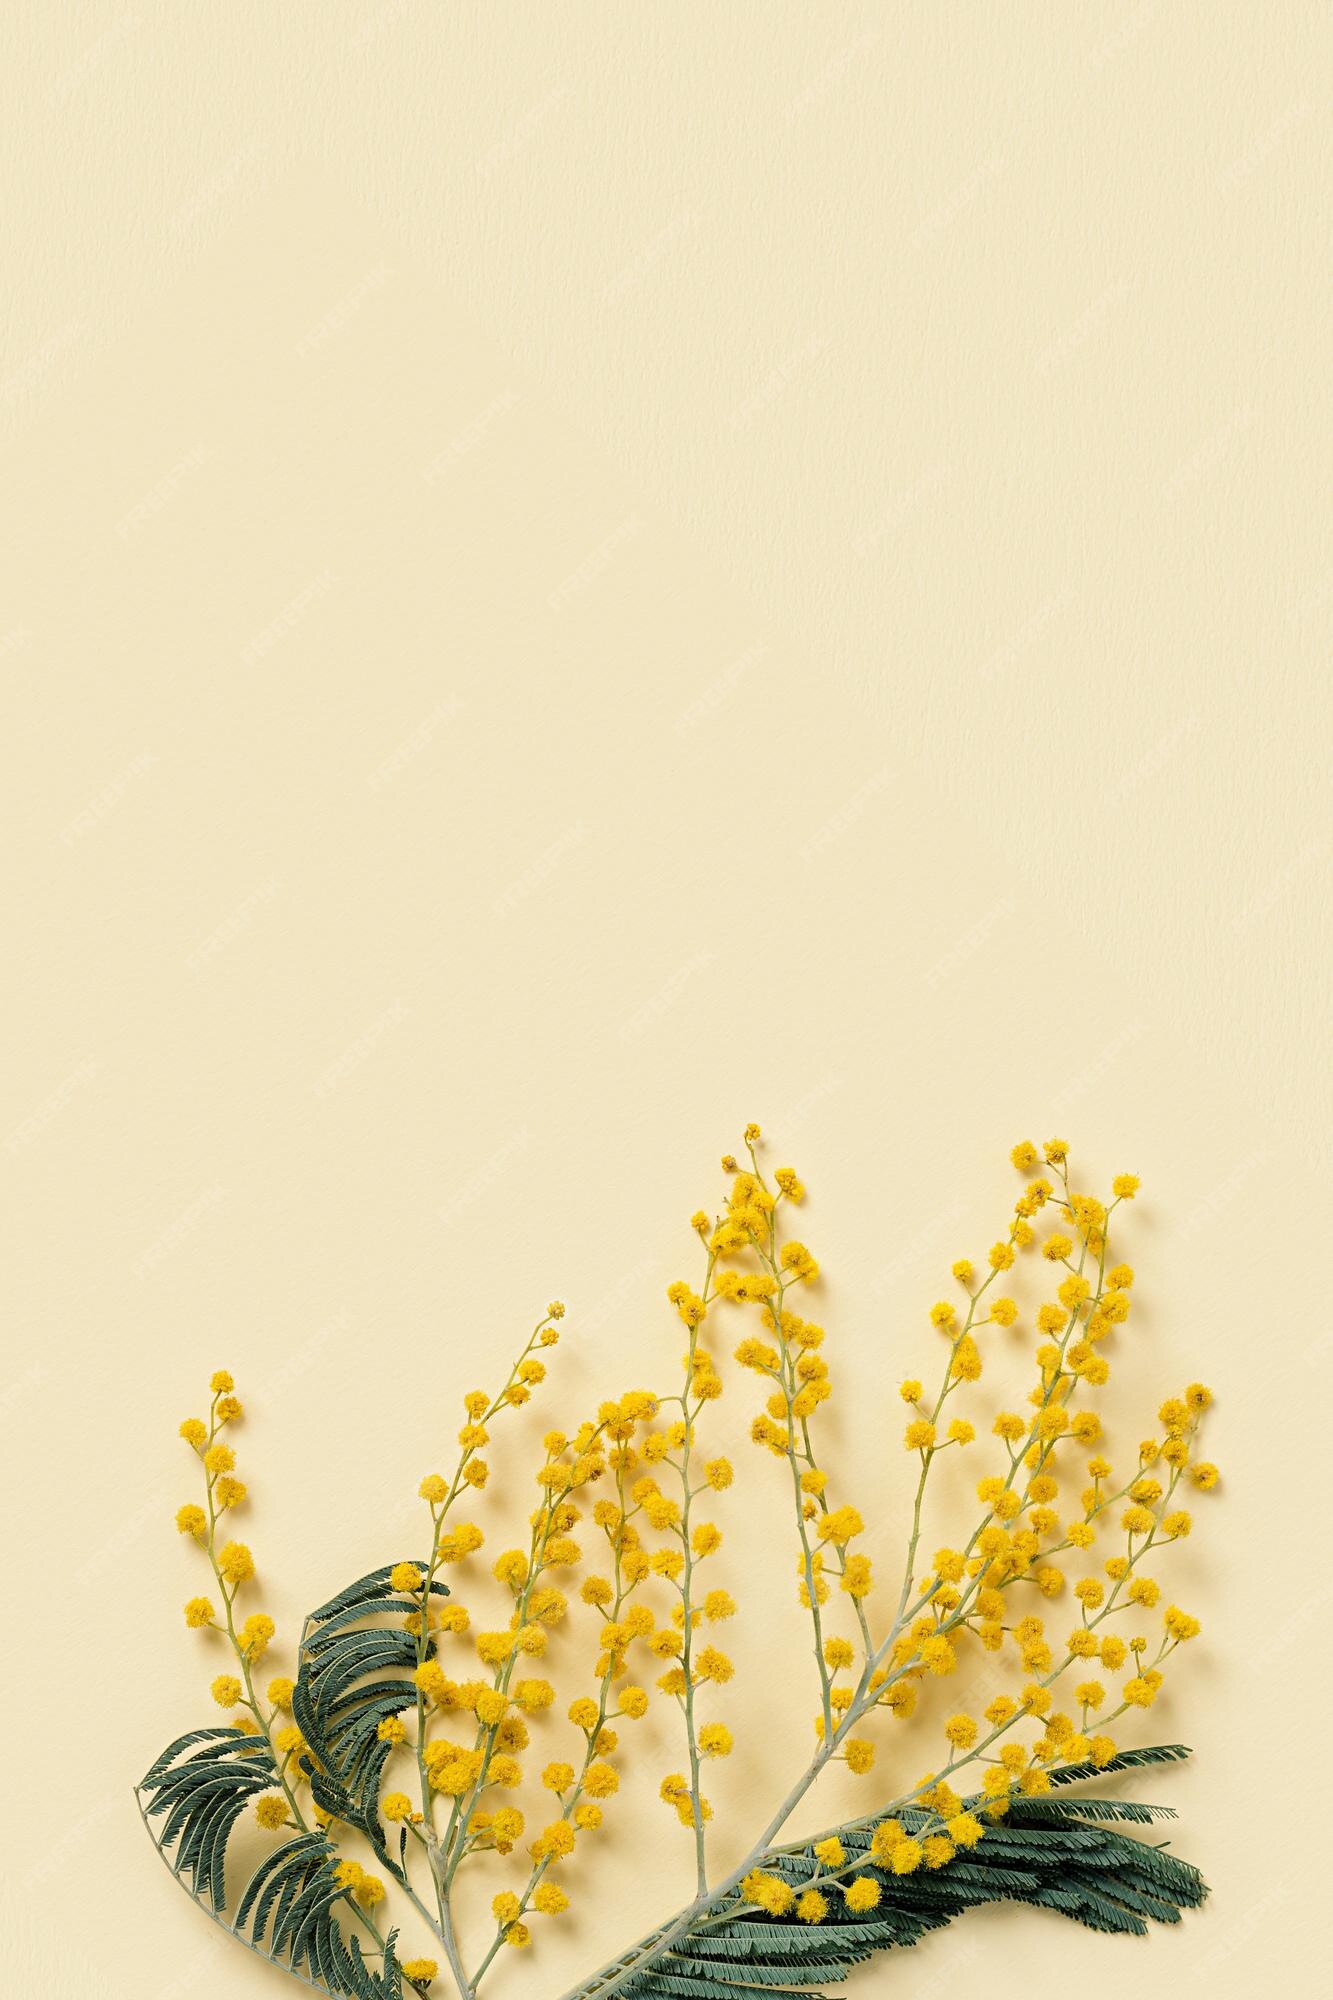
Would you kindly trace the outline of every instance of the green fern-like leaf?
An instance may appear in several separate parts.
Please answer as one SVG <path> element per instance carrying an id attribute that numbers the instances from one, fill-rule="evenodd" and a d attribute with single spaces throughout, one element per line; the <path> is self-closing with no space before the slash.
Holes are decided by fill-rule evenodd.
<path id="1" fill-rule="evenodd" d="M 385 1862 L 399 1872 L 386 1846 L 377 1810 L 381 1778 L 392 1747 L 378 1738 L 379 1723 L 415 1704 L 416 1690 L 411 1677 L 418 1660 L 416 1638 L 403 1628 L 403 1618 L 419 1607 L 419 1601 L 392 1590 L 388 1566 L 359 1579 L 309 1616 L 303 1634 L 292 1711 L 311 1751 L 308 1765 L 313 1797 L 322 1808 L 365 1833 Z M 448 1596 L 445 1585 L 432 1581 L 431 1595 Z"/>
<path id="2" fill-rule="evenodd" d="M 198 1900 L 206 1901 L 216 1913 L 226 1907 L 225 1850 L 229 1834 L 254 1797 L 278 1784 L 277 1769 L 266 1739 L 241 1736 L 227 1725 L 195 1730 L 170 1745 L 141 1781 L 139 1792 L 147 1820 L 164 1819 L 155 1841 L 170 1865 Z"/>
<path id="3" fill-rule="evenodd" d="M 822 1988 L 841 1981 L 880 1951 L 914 1944 L 968 1909 L 996 1901 L 1026 1902 L 1106 1932 L 1141 1935 L 1151 1922 L 1178 1922 L 1182 1911 L 1200 1905 L 1208 1892 L 1199 1872 L 1174 1854 L 1113 1829 L 1114 1820 L 1146 1823 L 1167 1809 L 1114 1799 L 1049 1797 L 1012 1800 L 1004 1820 L 989 1825 L 980 1844 L 939 1869 L 898 1876 L 875 1865 L 870 1856 L 871 1822 L 857 1821 L 837 1833 L 850 1862 L 880 1885 L 880 1903 L 870 1913 L 850 1914 L 836 1892 L 828 1895 L 829 1914 L 818 1926 L 740 1905 L 734 1892 L 700 1917 L 650 1966 L 600 1990 L 632 2000 L 754 2000 L 767 1989 L 787 2000 L 823 2000 Z M 798 1892 L 822 1871 L 811 1846 L 770 1856 L 763 1867 L 784 1877 Z M 1127 1752 L 1097 1774 L 1090 1765 L 1051 1774 L 1061 1782 L 1185 1757 L 1181 1746 Z M 920 1831 L 927 1816 L 907 1809 L 897 1815 L 908 1832 Z"/>
<path id="4" fill-rule="evenodd" d="M 338 1854 L 321 1831 L 309 1831 L 283 1843 L 261 1861 L 243 1890 L 234 1920 L 226 1919 L 225 1857 L 228 1839 L 252 1799 L 280 1783 L 276 1763 L 267 1740 L 222 1726 L 195 1730 L 171 1744 L 149 1769 L 137 1789 L 140 1810 L 164 1861 L 211 1917 L 260 1956 L 283 1967 L 308 1986 L 350 2000 L 400 2000 L 405 1987 L 390 1934 L 380 1967 L 368 1965 L 357 1938 L 344 1935 L 337 1919 L 338 1905 L 347 1905 L 347 1894 L 334 1877 Z"/>

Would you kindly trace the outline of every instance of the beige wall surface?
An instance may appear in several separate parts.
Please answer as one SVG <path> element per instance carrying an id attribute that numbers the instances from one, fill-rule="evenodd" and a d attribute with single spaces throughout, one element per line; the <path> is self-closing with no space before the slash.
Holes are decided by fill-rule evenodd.
<path id="1" fill-rule="evenodd" d="M 1113 1443 L 1136 1440 L 1162 1392 L 1201 1374 L 1218 1394 L 1210 1445 L 1226 1476 L 1170 1577 L 1206 1630 L 1142 1733 L 1194 1744 L 1195 1762 L 1141 1787 L 1181 1811 L 1172 1836 L 1215 1886 L 1208 1909 L 1145 1943 L 1092 1937 L 1032 1911 L 991 1910 L 859 1979 L 866 1995 L 961 1979 L 1002 2000 L 1044 1979 L 1223 1995 L 1313 1991 L 1327 1872 L 1315 1842 L 1331 1595 L 1317 1531 L 1333 1349 L 1320 1300 L 1328 1178 L 1329 189 L 1330 20 L 1325 4 L 486 6 L 403 0 L 191 7 L 162 0 L 91 0 L 6 10 L 3 659 L 9 1021 L 3 1112 L 8 1343 L 0 1399 L 8 1558 L 5 1951 L 15 1990 L 140 2000 L 279 1992 L 282 1975 L 239 1955 L 167 1880 L 133 1816 L 128 1786 L 168 1738 L 205 1717 L 214 1659 L 179 1618 L 200 1579 L 170 1520 L 191 1486 L 175 1428 L 220 1364 L 245 1392 L 250 1538 L 281 1625 L 419 1534 L 416 1480 L 446 1453 L 464 1388 L 495 1379 L 536 1307 L 563 1295 L 572 1331 L 541 1401 L 496 1452 L 497 1513 L 523 1508 L 533 1438 L 613 1390 L 671 1379 L 681 1343 L 661 1288 L 691 1270 L 688 1214 L 719 1196 L 718 1154 L 756 1117 L 805 1175 L 837 1396 L 827 1432 L 891 1564 L 909 1485 L 893 1383 L 931 1362 L 925 1310 L 1013 1200 L 1010 1144 L 1063 1129 L 1092 1178 L 1133 1167 L 1145 1185 L 1125 1230 L 1142 1312 L 1109 1390 Z M 739 1832 L 770 1803 L 810 1725 L 772 1466 L 745 1442 L 755 1386 L 733 1372 L 717 1421 L 743 1475 L 720 1508 L 741 1615 L 721 1816 Z M 650 1794 L 679 1752 L 655 1715 L 609 1835 L 571 1877 L 579 1912 L 495 1979 L 495 2000 L 545 2000 L 688 1893 L 687 1854 Z M 899 1737 L 881 1755 L 907 1782 L 929 1758 Z"/>

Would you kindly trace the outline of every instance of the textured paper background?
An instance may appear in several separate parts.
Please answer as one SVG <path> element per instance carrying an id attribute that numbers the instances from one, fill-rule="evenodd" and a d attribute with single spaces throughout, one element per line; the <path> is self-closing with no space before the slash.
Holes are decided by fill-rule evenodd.
<path id="1" fill-rule="evenodd" d="M 1333 1367 L 1316 1249 L 1328 1191 L 1326 696 L 1333 594 L 1328 497 L 1328 15 L 1324 5 L 474 7 L 414 1 L 228 8 L 109 4 L 12 9 L 7 25 L 4 657 L 12 998 L 4 1113 L 10 1347 L 0 1403 L 12 1606 L 6 1957 L 18 1987 L 142 2000 L 280 1990 L 171 1887 L 133 1819 L 127 1786 L 165 1739 L 203 1715 L 212 1671 L 178 1616 L 198 1577 L 169 1522 L 190 1484 L 173 1428 L 223 1361 L 248 1393 L 249 1536 L 284 1621 L 414 1537 L 416 1479 L 442 1456 L 463 1387 L 490 1378 L 552 1291 L 572 1305 L 559 1381 L 514 1444 L 608 1390 L 665 1377 L 680 1346 L 660 1291 L 689 1255 L 685 1217 L 716 1193 L 716 1156 L 754 1116 L 807 1176 L 841 1399 L 829 1420 L 893 1551 L 906 1481 L 890 1384 L 931 1357 L 923 1310 L 1012 1198 L 1008 1145 L 1062 1127 L 1094 1172 L 1144 1175 L 1129 1241 L 1144 1312 L 1112 1389 L 1126 1440 L 1162 1389 L 1202 1372 L 1220 1395 L 1212 1443 L 1228 1478 L 1174 1576 L 1208 1633 L 1150 1726 L 1198 1745 L 1197 1765 L 1150 1782 L 1217 1891 L 1205 1914 L 1141 1946 L 998 1910 L 861 1979 L 865 1993 L 962 1976 L 1001 2000 L 1043 1977 L 1226 1993 L 1310 1989 L 1322 1868 L 1287 1809 L 1324 1796 L 1306 1717 L 1321 1702 L 1330 1592 L 1307 1519 Z M 746 1482 L 723 1510 L 745 1606 L 728 1813 L 759 1815 L 810 1701 L 788 1681 L 789 1583 L 772 1558 L 772 1467 L 740 1450 Z M 579 1876 L 580 1918 L 493 1991 L 540 2000 L 674 1904 L 686 1881 L 677 1831 L 650 1805 L 638 1845 L 609 1840 Z M 718 1420 L 739 1441 L 754 1394 L 737 1384 Z M 678 1760 L 650 1733 L 643 1785 Z"/>

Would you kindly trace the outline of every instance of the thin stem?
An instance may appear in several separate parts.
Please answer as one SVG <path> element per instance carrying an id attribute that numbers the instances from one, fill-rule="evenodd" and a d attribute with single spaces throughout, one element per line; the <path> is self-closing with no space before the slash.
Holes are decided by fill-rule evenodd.
<path id="1" fill-rule="evenodd" d="M 441 1936 L 446 1958 L 458 1989 L 461 2000 L 473 2000 L 474 1988 L 468 1979 L 460 1953 L 453 1919 L 451 1903 L 446 1889 L 442 1899 L 442 1915 Z"/>
<path id="2" fill-rule="evenodd" d="M 691 1539 L 691 1509 L 694 1496 L 691 1487 L 690 1470 L 694 1441 L 694 1426 L 703 1408 L 703 1398 L 697 1399 L 692 1412 L 688 1394 L 694 1377 L 700 1327 L 691 1325 L 686 1364 L 686 1381 L 681 1403 L 684 1437 L 679 1468 L 682 1491 L 680 1534 L 684 1564 L 681 1587 L 683 1613 L 682 1630 L 683 1707 L 690 1774 L 697 1889 L 700 1896 L 707 1892 L 706 1838 L 701 1783 L 701 1762 L 695 1713 L 696 1688 L 693 1667 L 694 1630 L 696 1619 L 693 1594 L 694 1551 Z M 707 1307 L 717 1254 L 710 1251 L 702 1295 L 703 1306 Z"/>

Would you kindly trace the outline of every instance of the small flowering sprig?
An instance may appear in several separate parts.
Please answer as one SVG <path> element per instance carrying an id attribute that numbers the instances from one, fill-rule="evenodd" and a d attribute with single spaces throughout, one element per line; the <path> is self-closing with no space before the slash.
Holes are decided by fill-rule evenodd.
<path id="1" fill-rule="evenodd" d="M 658 1646 L 670 1663 L 656 1681 L 659 1689 L 677 1703 L 683 1721 L 689 1773 L 673 1772 L 662 1779 L 660 1796 L 694 1834 L 696 1881 L 700 1894 L 707 1890 L 706 1826 L 713 1810 L 701 1787 L 704 1760 L 729 1755 L 734 1744 L 729 1728 L 720 1721 L 701 1723 L 697 1708 L 699 1692 L 706 1684 L 725 1685 L 735 1672 L 730 1657 L 712 1641 L 705 1627 L 728 1620 L 737 1608 L 729 1592 L 720 1588 L 698 1591 L 698 1567 L 722 1548 L 722 1533 L 716 1523 L 696 1517 L 698 1504 L 731 1485 L 734 1474 L 725 1456 L 703 1460 L 696 1431 L 705 1407 L 723 1393 L 722 1378 L 700 1332 L 711 1298 L 717 1251 L 709 1248 L 701 1294 L 696 1294 L 683 1279 L 668 1287 L 668 1295 L 688 1333 L 682 1390 L 669 1401 L 681 1411 L 679 1419 L 652 1441 L 646 1456 L 672 1470 L 680 1498 L 663 1494 L 657 1477 L 647 1472 L 633 1490 L 653 1526 L 676 1543 L 652 1557 L 653 1569 L 668 1580 L 680 1599 L 672 1608 L 672 1629 L 665 1629 Z M 708 1236 L 708 1217 L 700 1210 L 691 1225 L 702 1238 Z"/>
<path id="2" fill-rule="evenodd" d="M 211 1692 L 230 1720 L 178 1739 L 139 1789 L 164 1857 L 241 1940 L 321 1990 L 371 2000 L 430 1989 L 444 1960 L 461 2000 L 474 2000 L 502 1949 L 530 1946 L 534 1927 L 572 1907 L 565 1874 L 620 1789 L 621 1729 L 648 1713 L 651 1682 L 676 1712 L 686 1755 L 659 1790 L 692 1837 L 695 1895 L 683 1910 L 576 1987 L 566 2000 L 744 1999 L 756 1984 L 801 1996 L 973 1902 L 1024 1894 L 1097 1926 L 1131 1930 L 1202 1900 L 1202 1879 L 1177 1858 L 1106 1829 L 1089 1852 L 1088 1823 L 1154 1809 L 1060 1794 L 1079 1778 L 1185 1755 L 1178 1747 L 1123 1748 L 1110 1728 L 1157 1701 L 1168 1660 L 1200 1630 L 1195 1616 L 1163 1600 L 1155 1561 L 1193 1525 L 1182 1498 L 1219 1482 L 1197 1439 L 1211 1396 L 1199 1382 L 1166 1399 L 1128 1470 L 1114 1474 L 1093 1400 L 1110 1379 L 1112 1338 L 1130 1321 L 1135 1273 L 1109 1254 L 1113 1219 L 1140 1184 L 1118 1175 L 1106 1202 L 1072 1184 L 1064 1141 L 1013 1149 L 1024 1187 L 985 1259 L 952 1265 L 962 1302 L 940 1298 L 927 1315 L 945 1345 L 937 1387 L 903 1380 L 904 1445 L 917 1467 L 901 1577 L 882 1606 L 865 1523 L 820 1445 L 820 1410 L 836 1392 L 823 1329 L 798 1302 L 820 1278 L 816 1258 L 786 1222 L 806 1192 L 794 1168 L 763 1169 L 759 1127 L 750 1125 L 720 1213 L 691 1218 L 705 1267 L 698 1291 L 681 1279 L 667 1293 L 688 1337 L 677 1391 L 628 1390 L 572 1430 L 546 1431 L 526 1540 L 489 1561 L 499 1611 L 478 1628 L 443 1577 L 466 1572 L 485 1546 L 484 1529 L 455 1510 L 487 1485 L 493 1424 L 541 1387 L 565 1310 L 555 1301 L 536 1324 L 498 1392 L 468 1392 L 454 1470 L 423 1478 L 429 1548 L 357 1580 L 307 1619 L 293 1676 L 254 1684 L 275 1623 L 239 1601 L 256 1580 L 249 1547 L 229 1537 L 229 1515 L 247 1500 L 227 1434 L 243 1414 L 229 1374 L 214 1375 L 208 1416 L 180 1427 L 203 1470 L 203 1503 L 182 1506 L 176 1523 L 207 1555 L 217 1596 L 190 1599 L 186 1622 L 226 1644 L 238 1671 L 215 1675 Z M 783 1467 L 799 1601 L 814 1669 L 814 1746 L 739 1863 L 711 1873 L 703 1766 L 734 1746 L 712 1700 L 735 1672 L 713 1633 L 738 1607 L 709 1569 L 724 1543 L 711 1503 L 736 1477 L 703 1434 L 725 1380 L 717 1356 L 733 1315 L 758 1315 L 733 1352 L 766 1386 L 751 1437 Z M 902 1725 L 970 1653 L 993 1656 L 999 1677 L 988 1701 L 946 1714 L 934 1769 L 890 1787 L 874 1810 L 804 1840 L 786 1837 L 789 1820 L 832 1762 L 866 1778 L 881 1764 L 881 1724 Z M 1025 1336 L 1010 1279 L 1025 1258 L 1050 1275 L 1033 1313 L 1027 1409 L 979 1407 L 982 1377 Z M 938 1461 L 949 1450 L 983 1458 L 971 1530 L 923 1556 Z M 521 1874 L 490 1896 L 492 1927 L 470 1969 L 453 1910 L 459 1879 L 522 1851 Z M 535 1737 L 557 1727 L 553 1661 L 594 1620 L 585 1687 L 566 1708 L 573 1738 L 535 1753 L 540 1823 L 530 1832 Z M 276 1839 L 226 1919 L 226 1839 L 249 1806 Z M 434 1951 L 399 1953 L 401 1923 L 426 1929 Z M 963 1854 L 943 1906 L 929 1884 Z M 582 1541 L 590 1531 L 606 1559 L 585 1565 Z"/>
<path id="3" fill-rule="evenodd" d="M 254 1803 L 258 1824 L 268 1832 L 293 1831 L 308 1837 L 314 1824 L 327 1819 L 317 1805 L 303 1804 L 299 1793 L 311 1776 L 304 1737 L 295 1723 L 279 1719 L 291 1709 L 296 1684 L 282 1674 L 269 1680 L 263 1700 L 257 1691 L 254 1673 L 275 1635 L 275 1620 L 262 1610 L 251 1611 L 238 1623 L 236 1609 L 240 1592 L 256 1578 L 256 1567 L 249 1545 L 230 1538 L 221 1541 L 223 1516 L 247 1502 L 248 1488 L 235 1474 L 236 1454 L 221 1434 L 244 1417 L 230 1371 L 218 1370 L 211 1377 L 208 1419 L 186 1418 L 178 1432 L 200 1461 L 204 1477 L 205 1506 L 187 1502 L 176 1511 L 176 1528 L 199 1544 L 207 1557 L 223 1607 L 220 1622 L 210 1598 L 196 1595 L 183 1608 L 188 1628 L 223 1633 L 240 1672 L 217 1674 L 209 1690 L 218 1707 L 234 1711 L 229 1727 L 241 1740 L 237 1750 L 252 1761 L 260 1788 Z M 383 1897 L 383 1886 L 352 1863 L 333 1870 L 335 1892 L 331 1897 L 372 1940 L 380 1960 L 392 1960 L 392 1951 L 370 1911 Z"/>

